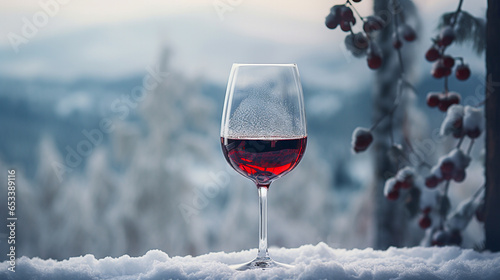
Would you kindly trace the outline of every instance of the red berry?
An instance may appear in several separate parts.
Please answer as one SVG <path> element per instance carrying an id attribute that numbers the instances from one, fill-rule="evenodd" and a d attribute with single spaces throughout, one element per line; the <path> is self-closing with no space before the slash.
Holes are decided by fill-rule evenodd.
<path id="1" fill-rule="evenodd" d="M 454 92 L 450 92 L 448 95 L 447 99 L 448 99 L 451 105 L 450 106 L 454 104 L 459 104 L 461 99 L 460 95 L 458 93 Z"/>
<path id="2" fill-rule="evenodd" d="M 434 175 L 431 175 L 427 177 L 425 181 L 425 185 L 429 188 L 433 188 L 438 187 L 436 186 L 440 183 L 441 179 Z"/>
<path id="3" fill-rule="evenodd" d="M 387 195 L 387 199 L 390 200 L 397 200 L 399 197 L 399 191 L 395 189 L 394 190 L 388 193 Z"/>
<path id="4" fill-rule="evenodd" d="M 363 30 L 367 33 L 369 33 L 374 30 L 371 25 L 373 24 L 369 23 L 371 22 L 365 21 L 363 25 Z"/>
<path id="5" fill-rule="evenodd" d="M 451 105 L 460 103 L 460 96 L 459 94 L 454 92 L 450 92 L 449 94 L 443 95 L 440 96 L 440 102 L 438 105 L 438 107 L 441 111 L 446 112 Z"/>
<path id="6" fill-rule="evenodd" d="M 342 8 L 346 5 L 335 5 L 330 9 L 330 13 L 334 15 L 340 19 L 338 20 L 340 20 Z"/>
<path id="7" fill-rule="evenodd" d="M 451 161 L 446 161 L 446 160 L 441 163 L 440 168 L 442 174 L 442 178 L 445 180 L 450 180 L 453 176 L 453 174 L 455 167 L 454 163 Z"/>
<path id="8" fill-rule="evenodd" d="M 469 138 L 473 139 L 477 138 L 481 135 L 481 131 L 480 129 L 476 127 L 477 128 L 475 128 L 471 130 L 467 130 L 466 133 Z"/>
<path id="9" fill-rule="evenodd" d="M 348 7 L 344 5 L 341 9 L 340 12 L 341 18 L 342 20 L 352 22 L 354 18 L 355 21 L 355 19 L 352 10 Z"/>
<path id="10" fill-rule="evenodd" d="M 453 162 L 445 160 L 446 161 L 443 161 L 440 167 L 441 172 L 450 173 L 452 173 L 455 167 Z"/>
<path id="11" fill-rule="evenodd" d="M 459 183 L 464 181 L 466 177 L 466 173 L 465 170 L 456 170 L 456 171 L 453 176 L 453 179 L 454 181 Z"/>
<path id="12" fill-rule="evenodd" d="M 432 222 L 431 218 L 427 215 L 424 215 L 420 217 L 419 221 L 419 225 L 422 229 L 426 229 L 430 227 L 432 223 Z"/>
<path id="13" fill-rule="evenodd" d="M 399 187 L 403 189 L 408 189 L 412 187 L 413 185 L 413 179 L 414 179 L 412 174 L 406 173 L 405 172 L 404 177 L 400 176 L 399 180 L 396 182 L 399 183 Z"/>
<path id="14" fill-rule="evenodd" d="M 356 19 L 357 18 L 353 17 L 349 20 L 351 23 L 351 25 L 355 25 L 356 23 Z"/>
<path id="15" fill-rule="evenodd" d="M 464 119 L 460 118 L 456 120 L 455 121 L 453 124 L 453 129 L 454 127 L 453 133 L 453 137 L 458 139 L 462 137 L 464 133 L 463 132 L 463 120 Z"/>
<path id="16" fill-rule="evenodd" d="M 450 75 L 451 73 L 451 68 L 445 67 L 444 70 L 444 76 L 446 76 L 446 77 Z"/>
<path id="17" fill-rule="evenodd" d="M 432 237 L 432 242 L 430 243 L 434 246 L 443 246 L 447 244 L 448 242 L 449 237 L 447 233 L 441 230 L 435 232 Z"/>
<path id="18" fill-rule="evenodd" d="M 455 62 L 454 58 L 450 56 L 447 55 L 442 58 L 442 62 L 444 66 L 448 68 L 452 68 L 454 66 Z"/>
<path id="19" fill-rule="evenodd" d="M 351 30 L 351 26 L 350 22 L 345 20 L 341 20 L 340 23 L 340 27 L 342 31 L 347 32 Z"/>
<path id="20" fill-rule="evenodd" d="M 365 18 L 365 22 L 363 25 L 363 30 L 367 33 L 369 33 L 375 31 L 380 30 L 385 26 L 385 22 L 378 16 L 369 16 Z"/>
<path id="21" fill-rule="evenodd" d="M 325 25 L 330 29 L 334 29 L 339 25 L 340 21 L 339 22 L 339 17 L 331 13 L 325 18 Z"/>
<path id="22" fill-rule="evenodd" d="M 400 49 L 402 46 L 402 41 L 398 38 L 393 38 L 393 39 L 392 43 L 394 48 L 396 49 Z"/>
<path id="23" fill-rule="evenodd" d="M 380 55 L 370 52 L 367 56 L 367 62 L 370 69 L 379 69 L 382 64 L 382 58 Z"/>
<path id="24" fill-rule="evenodd" d="M 431 92 L 427 96 L 427 105 L 430 107 L 435 107 L 439 105 L 440 101 L 439 95 L 440 94 Z"/>
<path id="25" fill-rule="evenodd" d="M 455 74 L 456 78 L 461 81 L 466 80 L 470 77 L 471 71 L 470 73 L 470 69 L 467 64 L 462 64 L 458 66 L 457 66 Z"/>
<path id="26" fill-rule="evenodd" d="M 462 129 L 463 125 L 463 120 L 462 118 L 458 118 L 453 124 L 453 128 L 458 130 Z"/>
<path id="27" fill-rule="evenodd" d="M 447 69 L 442 63 L 440 60 L 433 64 L 433 69 L 432 67 L 431 73 L 433 76 L 433 77 L 438 79 L 444 77 L 446 73 Z"/>
<path id="28" fill-rule="evenodd" d="M 402 188 L 402 185 L 403 183 L 399 181 L 395 181 L 397 182 L 394 184 L 393 190 L 398 190 Z"/>
<path id="29" fill-rule="evenodd" d="M 451 106 L 451 104 L 447 98 L 442 98 L 444 99 L 441 99 L 439 104 L 438 107 L 440 111 L 445 112 L 446 112 L 449 107 Z"/>
<path id="30" fill-rule="evenodd" d="M 375 30 L 376 30 L 374 26 L 373 26 L 374 24 L 368 21 L 365 21 L 365 23 L 363 23 L 363 30 L 367 33 L 369 33 Z"/>
<path id="31" fill-rule="evenodd" d="M 400 33 L 406 41 L 411 42 L 415 40 L 416 38 L 416 33 L 414 29 L 410 26 L 406 24 L 405 24 L 400 27 Z"/>
<path id="32" fill-rule="evenodd" d="M 408 189 L 412 187 L 413 183 L 411 179 L 412 178 L 408 178 L 406 179 L 404 180 L 406 181 L 401 182 L 401 188 L 406 189 Z"/>
<path id="33" fill-rule="evenodd" d="M 425 57 L 429 62 L 433 62 L 437 60 L 440 56 L 439 50 L 434 47 L 431 47 L 426 53 Z"/>
<path id="34" fill-rule="evenodd" d="M 438 107 L 440 111 L 445 112 L 446 112 L 450 105 L 448 104 L 447 106 L 447 102 L 443 102 L 443 100 L 439 105 Z"/>
<path id="35" fill-rule="evenodd" d="M 429 206 L 425 208 L 422 210 L 423 215 L 424 214 L 429 214 L 431 212 L 432 208 Z"/>
<path id="36" fill-rule="evenodd" d="M 370 43 L 369 48 L 367 52 L 367 62 L 370 69 L 377 69 L 381 67 L 382 63 L 382 58 L 381 53 L 378 47 L 374 42 Z"/>
<path id="37" fill-rule="evenodd" d="M 361 50 L 367 49 L 369 45 L 369 42 L 366 36 L 361 32 L 354 34 L 353 41 L 355 47 Z"/>
<path id="38" fill-rule="evenodd" d="M 450 26 L 447 26 L 441 30 L 439 41 L 439 44 L 443 46 L 448 46 L 454 41 L 456 36 L 455 33 L 454 29 Z"/>
<path id="39" fill-rule="evenodd" d="M 357 153 L 363 151 L 365 151 L 370 145 L 373 140 L 373 137 L 370 131 L 366 129 L 360 128 L 359 128 L 354 131 L 353 138 L 353 143 L 352 143 L 354 151 Z"/>
<path id="40" fill-rule="evenodd" d="M 448 243 L 451 245 L 455 245 L 460 246 L 460 245 L 462 242 L 462 237 L 460 231 L 456 230 L 454 230 L 449 236 Z"/>

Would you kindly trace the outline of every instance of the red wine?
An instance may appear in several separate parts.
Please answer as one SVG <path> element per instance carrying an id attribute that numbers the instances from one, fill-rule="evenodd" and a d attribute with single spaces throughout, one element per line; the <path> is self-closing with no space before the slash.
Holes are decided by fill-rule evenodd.
<path id="1" fill-rule="evenodd" d="M 259 184 L 269 184 L 274 180 L 285 175 L 293 169 L 300 161 L 304 153 L 307 141 L 307 137 L 291 139 L 257 139 L 227 138 L 221 137 L 221 143 L 223 152 L 227 161 L 235 170 L 244 176 L 249 178 Z"/>

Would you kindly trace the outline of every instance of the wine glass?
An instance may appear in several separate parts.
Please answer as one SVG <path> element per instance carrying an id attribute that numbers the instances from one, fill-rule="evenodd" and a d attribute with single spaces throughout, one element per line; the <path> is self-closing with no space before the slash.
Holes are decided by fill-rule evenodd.
<path id="1" fill-rule="evenodd" d="M 267 246 L 267 193 L 271 182 L 285 175 L 295 168 L 303 156 L 307 144 L 306 121 L 302 90 L 297 64 L 233 64 L 228 82 L 221 124 L 221 144 L 224 155 L 227 161 L 237 172 L 253 181 L 257 187 L 259 198 L 259 244 L 257 257 L 248 263 L 231 266 L 235 269 L 242 270 L 259 268 L 263 269 L 274 267 L 292 267 L 272 260 L 269 256 Z"/>

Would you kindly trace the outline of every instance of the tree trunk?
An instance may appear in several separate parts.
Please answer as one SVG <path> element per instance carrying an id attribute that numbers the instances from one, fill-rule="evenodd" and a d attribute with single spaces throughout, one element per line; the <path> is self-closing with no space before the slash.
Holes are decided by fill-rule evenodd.
<path id="1" fill-rule="evenodd" d="M 485 249 L 490 250 L 495 252 L 500 251 L 500 169 L 500 89 L 498 85 L 500 84 L 500 1 L 496 0 L 488 0 L 486 39 L 486 66 L 487 70 L 486 81 L 486 101 L 485 105 L 486 117 L 486 207 L 485 234 Z"/>
<path id="2" fill-rule="evenodd" d="M 388 153 L 391 146 L 390 139 L 393 128 L 400 128 L 403 124 L 402 118 L 398 112 L 404 112 L 404 109 L 399 107 L 391 121 L 389 117 L 385 118 L 374 131 L 374 142 L 372 147 L 374 154 L 374 184 L 372 188 L 374 203 L 374 243 L 373 245 L 375 249 L 386 249 L 390 246 L 403 246 L 407 224 L 407 219 L 403 204 L 398 201 L 388 201 L 383 194 L 383 191 L 386 179 L 396 174 L 398 167 L 395 163 L 390 160 Z M 383 19 L 389 24 L 380 31 L 376 39 L 376 43 L 381 49 L 384 62 L 382 66 L 376 73 L 374 93 L 374 121 L 378 120 L 383 116 L 389 114 L 393 106 L 396 95 L 396 91 L 398 79 L 401 70 L 398 63 L 395 63 L 397 59 L 397 54 L 392 45 L 392 38 L 393 28 L 392 21 L 394 17 L 394 13 L 390 12 L 390 17 L 388 11 L 393 11 L 391 4 L 392 0 L 374 0 L 374 13 L 383 17 Z M 402 102 L 399 106 L 405 106 Z"/>

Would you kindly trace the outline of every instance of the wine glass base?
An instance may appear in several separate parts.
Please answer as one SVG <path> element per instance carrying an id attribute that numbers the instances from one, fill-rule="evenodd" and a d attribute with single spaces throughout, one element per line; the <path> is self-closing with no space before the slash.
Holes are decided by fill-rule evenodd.
<path id="1" fill-rule="evenodd" d="M 241 264 L 230 265 L 230 268 L 240 271 L 255 269 L 262 269 L 262 270 L 274 268 L 293 268 L 294 266 L 287 264 L 280 263 L 273 260 L 269 257 L 258 257 L 253 260 L 247 263 Z"/>

